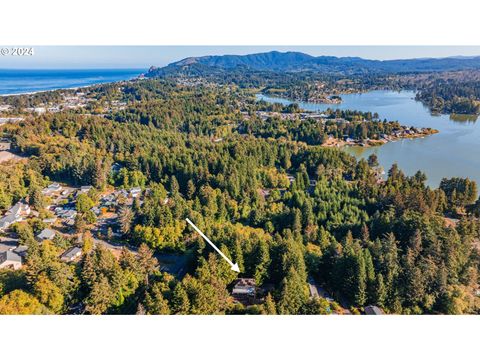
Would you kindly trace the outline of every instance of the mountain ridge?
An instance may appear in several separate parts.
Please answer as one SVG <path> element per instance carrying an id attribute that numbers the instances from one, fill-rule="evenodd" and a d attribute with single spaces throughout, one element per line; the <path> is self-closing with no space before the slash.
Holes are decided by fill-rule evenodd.
<path id="1" fill-rule="evenodd" d="M 421 58 L 386 60 L 375 60 L 358 57 L 314 56 L 305 53 L 289 51 L 289 52 L 270 51 L 270 52 L 257 53 L 242 55 L 211 55 L 185 58 L 160 68 L 153 67 L 153 71 L 148 71 L 150 76 L 160 75 L 190 68 L 196 71 L 226 71 L 242 67 L 254 70 L 267 71 L 289 72 L 308 71 L 316 72 L 377 73 L 426 72 L 480 69 L 480 56 L 459 56 L 440 58 Z"/>

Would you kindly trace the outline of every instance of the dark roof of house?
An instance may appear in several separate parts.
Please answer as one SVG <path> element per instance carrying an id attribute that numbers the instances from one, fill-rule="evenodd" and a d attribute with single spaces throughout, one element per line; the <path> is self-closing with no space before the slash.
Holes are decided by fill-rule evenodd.
<path id="1" fill-rule="evenodd" d="M 256 284 L 254 279 L 250 278 L 240 278 L 235 285 L 232 292 L 233 295 L 252 294 L 255 292 L 256 288 Z"/>

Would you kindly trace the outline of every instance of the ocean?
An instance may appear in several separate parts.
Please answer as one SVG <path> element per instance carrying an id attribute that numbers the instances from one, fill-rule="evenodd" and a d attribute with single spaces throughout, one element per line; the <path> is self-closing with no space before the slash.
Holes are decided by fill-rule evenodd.
<path id="1" fill-rule="evenodd" d="M 147 71 L 146 69 L 96 69 L 54 70 L 24 70 L 0 69 L 0 95 L 19 94 L 67 88 L 83 87 L 91 85 L 132 79 Z"/>

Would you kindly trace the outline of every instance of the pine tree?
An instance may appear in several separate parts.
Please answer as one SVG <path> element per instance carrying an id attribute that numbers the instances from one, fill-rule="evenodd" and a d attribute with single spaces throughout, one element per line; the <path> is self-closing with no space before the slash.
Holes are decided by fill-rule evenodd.
<path id="1" fill-rule="evenodd" d="M 133 219 L 133 213 L 130 207 L 126 206 L 122 206 L 119 212 L 118 218 L 120 225 L 120 229 L 123 235 L 126 235 L 130 233 L 132 227 Z"/>
<path id="2" fill-rule="evenodd" d="M 306 288 L 306 284 L 301 277 L 292 266 L 286 276 L 283 280 L 281 285 L 280 298 L 278 304 L 278 309 L 280 314 L 286 315 L 291 314 L 291 315 L 299 313 L 301 308 L 305 304 L 308 299 Z"/>
<path id="3" fill-rule="evenodd" d="M 277 312 L 275 302 L 273 298 L 270 293 L 268 293 L 265 299 L 264 308 L 267 315 L 277 315 Z"/>
<path id="4" fill-rule="evenodd" d="M 295 231 L 301 231 L 302 227 L 302 215 L 300 210 L 296 208 L 293 209 L 293 213 L 292 230 Z"/>
<path id="5" fill-rule="evenodd" d="M 155 284 L 152 288 L 147 294 L 145 300 L 145 307 L 148 314 L 157 315 L 167 315 L 171 313 L 168 302 L 164 297 L 163 292 L 162 294 L 161 287 L 157 285 L 159 284 Z"/>
<path id="6" fill-rule="evenodd" d="M 102 273 L 98 278 L 93 284 L 92 289 L 88 297 L 85 299 L 86 311 L 91 314 L 96 315 L 104 314 L 109 308 L 113 303 L 115 299 L 115 295 L 106 276 L 105 277 Z"/>
<path id="7" fill-rule="evenodd" d="M 367 224 L 364 223 L 362 226 L 361 233 L 361 238 L 363 246 L 365 246 L 369 243 L 370 239 L 370 235 L 369 230 Z"/>
<path id="8" fill-rule="evenodd" d="M 355 256 L 356 264 L 356 280 L 354 298 L 355 304 L 360 307 L 364 305 L 367 299 L 367 276 L 365 262 L 364 258 L 361 253 Z"/>
<path id="9" fill-rule="evenodd" d="M 384 282 L 383 277 L 381 273 L 378 273 L 376 277 L 374 295 L 374 303 L 379 306 L 381 307 L 385 307 L 387 298 L 387 291 Z"/>
<path id="10" fill-rule="evenodd" d="M 181 283 L 177 283 L 173 291 L 171 301 L 171 309 L 172 313 L 179 314 L 188 314 L 190 307 L 190 302 L 186 291 Z"/>
<path id="11" fill-rule="evenodd" d="M 179 193 L 179 184 L 176 177 L 172 175 L 170 179 L 170 191 L 173 197 Z"/>
<path id="12" fill-rule="evenodd" d="M 148 246 L 143 242 L 138 249 L 138 260 L 139 266 L 142 271 L 148 285 L 148 276 L 152 274 L 156 269 L 158 265 L 158 261 L 153 255 L 153 253 Z"/>
<path id="13" fill-rule="evenodd" d="M 188 199 L 192 200 L 196 191 L 196 188 L 192 180 L 190 178 L 187 183 L 187 192 L 186 194 Z"/>

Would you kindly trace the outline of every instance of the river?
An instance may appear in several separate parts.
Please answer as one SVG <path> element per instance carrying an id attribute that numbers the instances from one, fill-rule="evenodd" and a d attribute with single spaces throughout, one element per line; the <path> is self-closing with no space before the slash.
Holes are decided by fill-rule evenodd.
<path id="1" fill-rule="evenodd" d="M 348 109 L 375 112 L 379 114 L 380 119 L 397 120 L 403 125 L 419 127 L 429 127 L 439 130 L 439 133 L 424 138 L 406 139 L 388 143 L 379 147 L 344 147 L 343 150 L 359 158 L 365 158 L 374 152 L 377 156 L 386 173 L 394 162 L 408 175 L 412 175 L 419 170 L 423 171 L 427 176 L 427 184 L 437 188 L 442 178 L 459 177 L 468 177 L 480 184 L 480 127 L 475 117 L 442 115 L 434 115 L 421 103 L 414 100 L 415 93 L 411 91 L 372 91 L 367 93 L 342 95 L 342 104 L 323 104 L 304 102 L 297 102 L 301 108 L 312 111 L 322 111 L 328 108 L 338 109 Z M 270 97 L 260 94 L 256 98 L 271 102 L 278 102 L 289 105 L 292 101 L 281 98 Z"/>

